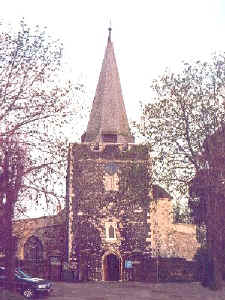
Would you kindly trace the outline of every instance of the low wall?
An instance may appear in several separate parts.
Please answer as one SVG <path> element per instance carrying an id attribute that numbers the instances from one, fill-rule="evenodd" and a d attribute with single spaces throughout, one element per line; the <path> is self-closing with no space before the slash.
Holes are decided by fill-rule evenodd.
<path id="1" fill-rule="evenodd" d="M 159 257 L 159 259 L 155 258 L 144 260 L 138 265 L 134 265 L 131 270 L 126 270 L 125 280 L 137 281 L 156 282 L 183 282 L 200 281 L 199 273 L 200 267 L 197 261 L 188 261 L 182 258 L 163 258 Z"/>

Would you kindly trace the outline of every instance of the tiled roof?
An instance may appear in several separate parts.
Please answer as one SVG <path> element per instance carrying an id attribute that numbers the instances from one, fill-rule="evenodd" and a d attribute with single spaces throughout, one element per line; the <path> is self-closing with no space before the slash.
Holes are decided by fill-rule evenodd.
<path id="1" fill-rule="evenodd" d="M 94 99 L 86 132 L 83 139 L 83 142 L 101 142 L 103 134 L 113 135 L 117 135 L 117 142 L 122 143 L 135 142 L 130 132 L 129 126 L 122 94 L 118 70 L 115 57 L 114 51 L 113 44 L 111 40 L 111 29 L 109 29 L 109 35 L 106 49 L 104 58 Z"/>

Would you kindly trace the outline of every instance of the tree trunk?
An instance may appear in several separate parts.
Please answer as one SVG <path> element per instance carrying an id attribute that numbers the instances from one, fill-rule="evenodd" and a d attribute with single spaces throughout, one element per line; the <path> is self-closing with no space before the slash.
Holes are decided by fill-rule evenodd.
<path id="1" fill-rule="evenodd" d="M 213 274 L 212 278 L 213 280 L 210 286 L 211 289 L 216 290 L 222 289 L 222 284 L 223 280 L 222 277 L 221 262 L 219 258 L 215 255 L 214 254 L 213 261 Z"/>
<path id="2" fill-rule="evenodd" d="M 15 273 L 16 259 L 15 254 L 16 256 L 16 240 L 14 236 L 13 238 L 13 228 L 12 223 L 14 212 L 14 203 L 12 195 L 7 195 L 5 206 L 5 212 L 6 224 L 7 224 L 5 232 L 5 245 L 6 253 L 5 251 L 6 271 L 6 288 L 12 291 L 16 290 L 15 289 L 14 280 L 15 275 L 13 274 Z"/>
<path id="3" fill-rule="evenodd" d="M 222 264 L 221 258 L 222 256 L 222 234 L 223 228 L 221 225 L 221 209 L 220 204 L 222 204 L 220 200 L 218 195 L 214 194 L 209 195 L 207 206 L 207 236 L 208 258 L 208 269 L 206 274 L 207 278 L 206 277 L 206 282 L 208 282 L 208 286 L 213 290 L 217 290 L 222 289 L 222 284 L 223 280 L 221 264 Z"/>

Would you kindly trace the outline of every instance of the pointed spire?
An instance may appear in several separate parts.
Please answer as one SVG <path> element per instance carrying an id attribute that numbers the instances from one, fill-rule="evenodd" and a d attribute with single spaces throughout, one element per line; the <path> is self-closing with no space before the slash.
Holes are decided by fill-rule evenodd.
<path id="1" fill-rule="evenodd" d="M 111 27 L 110 25 L 108 40 L 103 62 L 95 95 L 86 132 L 82 137 L 82 142 L 101 142 L 124 143 L 130 143 L 134 142 L 134 139 L 130 132 L 128 121 L 124 104 L 118 71 L 113 46 L 111 39 Z"/>

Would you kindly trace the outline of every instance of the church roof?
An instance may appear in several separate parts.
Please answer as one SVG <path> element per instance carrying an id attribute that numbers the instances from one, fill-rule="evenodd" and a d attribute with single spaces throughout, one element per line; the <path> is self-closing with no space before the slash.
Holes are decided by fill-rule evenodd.
<path id="1" fill-rule="evenodd" d="M 86 132 L 82 138 L 82 142 L 104 142 L 104 137 L 106 142 L 110 142 L 125 143 L 134 142 L 134 138 L 131 135 L 123 99 L 119 75 L 114 52 L 113 44 L 111 40 L 111 28 L 109 28 L 109 35 L 101 70 L 94 99 Z"/>
<path id="2" fill-rule="evenodd" d="M 171 199 L 171 197 L 168 192 L 167 192 L 161 187 L 157 185 L 153 185 L 153 199 L 158 200 L 156 199 L 164 198 Z"/>

